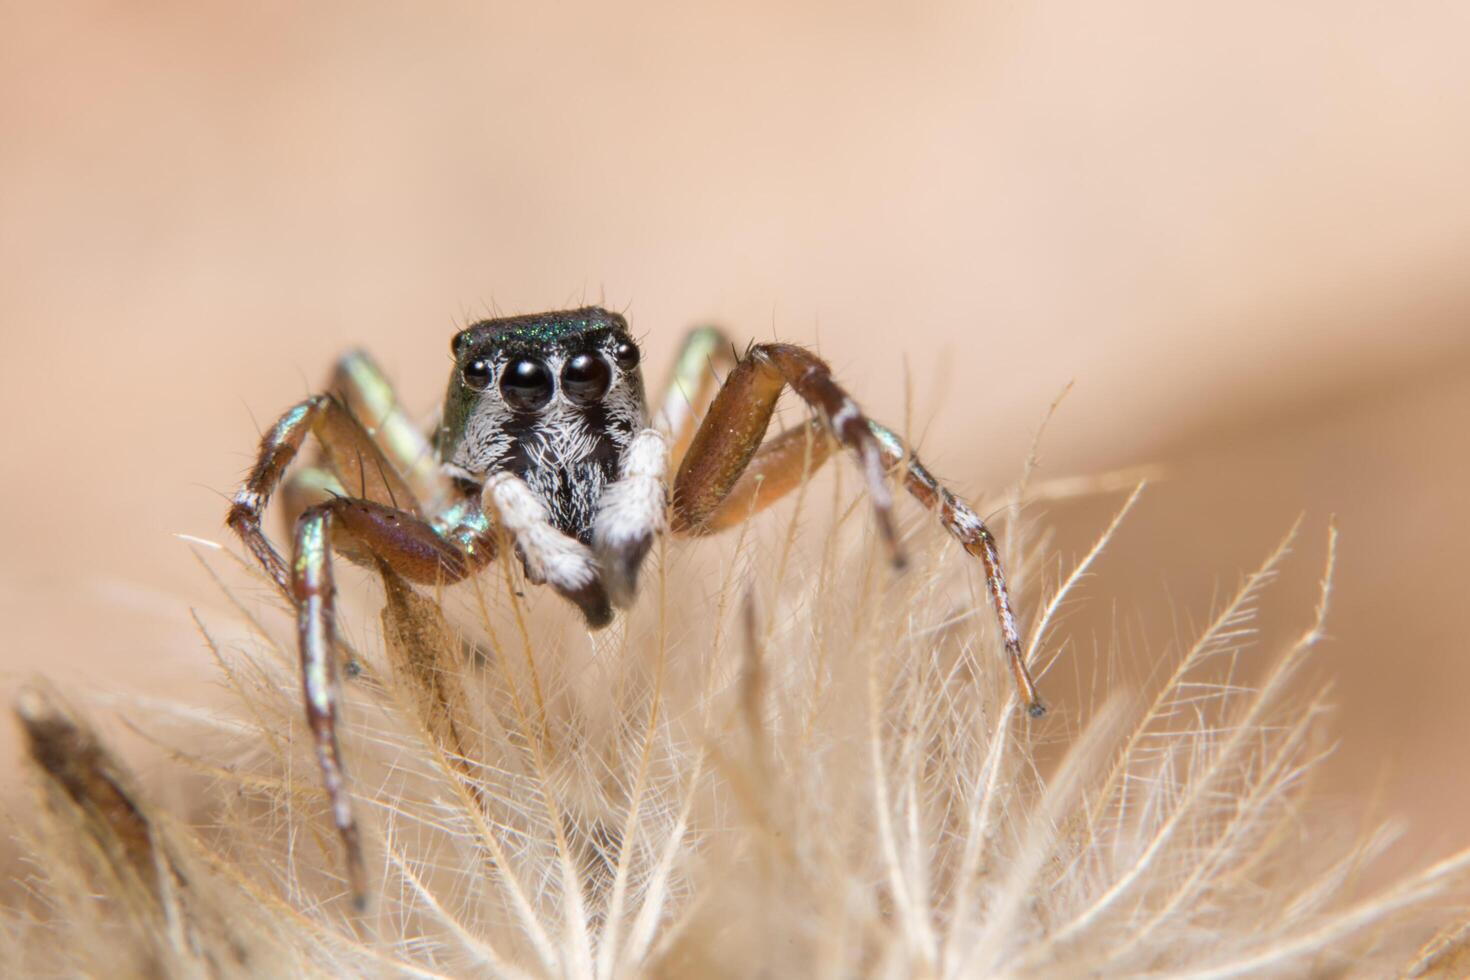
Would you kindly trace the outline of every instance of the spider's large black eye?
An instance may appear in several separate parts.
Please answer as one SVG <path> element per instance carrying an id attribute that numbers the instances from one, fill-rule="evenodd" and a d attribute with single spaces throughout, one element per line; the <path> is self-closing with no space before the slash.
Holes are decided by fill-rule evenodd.
<path id="1" fill-rule="evenodd" d="M 500 380 L 500 390 L 510 408 L 516 411 L 529 412 L 542 408 L 550 401 L 553 389 L 553 379 L 547 367 L 540 361 L 525 358 L 512 361 L 505 369 Z"/>
<path id="2" fill-rule="evenodd" d="M 628 371 L 637 366 L 640 359 L 639 349 L 630 340 L 620 340 L 613 349 L 613 357 L 620 369 Z"/>
<path id="3" fill-rule="evenodd" d="M 598 401 L 607 391 L 611 377 L 611 369 L 603 358 L 595 354 L 583 353 L 572 357 L 565 365 L 562 372 L 562 386 L 568 397 L 577 403 L 588 404 Z"/>
<path id="4" fill-rule="evenodd" d="M 470 388 L 476 390 L 482 390 L 487 387 L 493 374 L 492 364 L 488 360 L 477 359 L 465 365 L 461 372 L 465 384 Z"/>

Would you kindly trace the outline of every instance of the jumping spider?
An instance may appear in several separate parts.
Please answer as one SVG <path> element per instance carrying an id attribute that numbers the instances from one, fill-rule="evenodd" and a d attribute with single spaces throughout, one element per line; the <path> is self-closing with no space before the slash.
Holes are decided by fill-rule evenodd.
<path id="1" fill-rule="evenodd" d="M 855 453 L 893 564 L 903 561 L 892 518 L 887 472 L 901 468 L 904 487 L 982 564 L 1016 684 L 1032 716 L 1045 712 L 1025 664 L 994 538 L 976 513 L 935 480 L 892 431 L 867 418 L 812 351 L 782 343 L 754 344 L 739 358 L 719 331 L 703 327 L 688 335 L 659 415 L 650 423 L 639 362 L 640 352 L 623 317 L 597 307 L 480 321 L 453 336 L 454 365 L 439 424 L 430 439 L 409 424 L 386 379 L 364 353 L 350 353 L 339 361 L 329 390 L 290 408 L 263 438 L 256 463 L 232 502 L 227 521 L 296 609 L 307 718 L 356 897 L 365 895 L 362 851 L 349 803 L 335 728 L 339 700 L 331 552 L 423 584 L 447 584 L 474 574 L 495 557 L 502 538 L 512 542 L 529 581 L 548 585 L 579 608 L 591 630 L 606 626 L 635 596 L 639 569 L 658 533 L 703 536 L 737 524 L 791 490 L 841 444 Z M 295 521 L 291 563 L 284 562 L 261 529 L 262 514 L 278 486 Z M 779 395 L 788 386 L 814 410 L 814 417 L 763 442 Z M 322 465 L 298 469 L 282 487 L 283 476 L 310 432 L 322 448 Z M 676 471 L 670 494 L 666 479 L 671 463 Z M 726 374 L 717 392 L 715 369 Z"/>

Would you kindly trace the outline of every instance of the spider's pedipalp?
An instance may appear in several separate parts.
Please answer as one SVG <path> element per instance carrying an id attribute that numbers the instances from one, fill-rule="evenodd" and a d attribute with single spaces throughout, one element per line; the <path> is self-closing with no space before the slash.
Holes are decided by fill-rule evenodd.
<path id="1" fill-rule="evenodd" d="M 668 439 L 655 429 L 644 429 L 635 435 L 625 455 L 621 476 L 604 491 L 593 526 L 592 547 L 602 572 L 603 581 L 613 604 L 621 608 L 631 605 L 635 597 L 639 570 L 657 535 L 665 530 L 667 523 L 667 495 L 665 483 L 668 461 Z"/>
<path id="2" fill-rule="evenodd" d="M 499 525 L 511 535 L 521 556 L 528 580 L 549 585 L 580 608 L 592 628 L 599 628 L 611 622 L 612 610 L 592 549 L 553 526 L 547 506 L 523 479 L 508 471 L 501 471 L 490 476 L 483 485 L 482 507 L 486 513 L 496 515 Z"/>

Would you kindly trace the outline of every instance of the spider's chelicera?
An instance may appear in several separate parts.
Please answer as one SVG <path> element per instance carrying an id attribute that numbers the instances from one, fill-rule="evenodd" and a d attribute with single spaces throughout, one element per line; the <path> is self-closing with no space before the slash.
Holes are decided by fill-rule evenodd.
<path id="1" fill-rule="evenodd" d="M 454 365 L 438 427 L 427 437 L 409 423 L 385 378 L 364 353 L 341 358 L 328 391 L 291 408 L 263 438 L 256 463 L 233 501 L 227 520 L 296 609 L 307 716 L 337 828 L 343 837 L 354 895 L 365 896 L 363 863 L 335 731 L 338 701 L 332 553 L 424 585 L 452 583 L 480 570 L 510 542 L 530 582 L 546 584 L 579 608 L 590 629 L 603 627 L 635 598 L 640 566 L 659 533 L 702 536 L 735 525 L 790 491 L 841 445 L 855 454 L 893 563 L 903 564 L 891 514 L 888 473 L 897 469 L 904 485 L 982 565 L 1020 695 L 1034 716 L 1045 711 L 1026 668 L 994 538 L 976 513 L 936 481 L 892 431 L 867 418 L 814 353 L 781 342 L 752 345 L 741 358 L 718 331 L 704 327 L 688 335 L 658 415 L 650 420 L 635 342 L 623 317 L 597 307 L 477 322 L 452 338 Z M 295 525 L 291 562 L 286 564 L 261 529 L 262 514 L 278 486 Z M 778 397 L 788 386 L 814 410 L 807 422 L 765 439 Z M 320 465 L 285 472 L 309 433 L 323 449 Z"/>

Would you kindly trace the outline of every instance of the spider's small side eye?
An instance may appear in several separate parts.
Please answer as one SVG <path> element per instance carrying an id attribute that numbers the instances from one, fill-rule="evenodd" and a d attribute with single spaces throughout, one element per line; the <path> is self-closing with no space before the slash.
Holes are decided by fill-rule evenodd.
<path id="1" fill-rule="evenodd" d="M 500 389 L 507 405 L 515 411 L 528 412 L 537 410 L 545 406 L 551 399 L 553 387 L 552 375 L 546 365 L 537 360 L 521 358 L 511 362 L 503 372 L 500 383 Z"/>
<path id="2" fill-rule="evenodd" d="M 465 384 L 473 390 L 482 390 L 487 387 L 493 374 L 493 370 L 490 362 L 483 359 L 477 359 L 466 365 L 462 370 L 462 376 Z"/>
<path id="3" fill-rule="evenodd" d="M 612 350 L 613 357 L 620 369 L 627 371 L 637 366 L 640 359 L 640 350 L 629 340 L 620 340 Z"/>
<path id="4" fill-rule="evenodd" d="M 584 353 L 574 356 L 565 364 L 562 374 L 562 386 L 567 396 L 576 403 L 589 404 L 598 401 L 607 391 L 611 378 L 611 369 L 603 358 L 595 354 Z"/>

